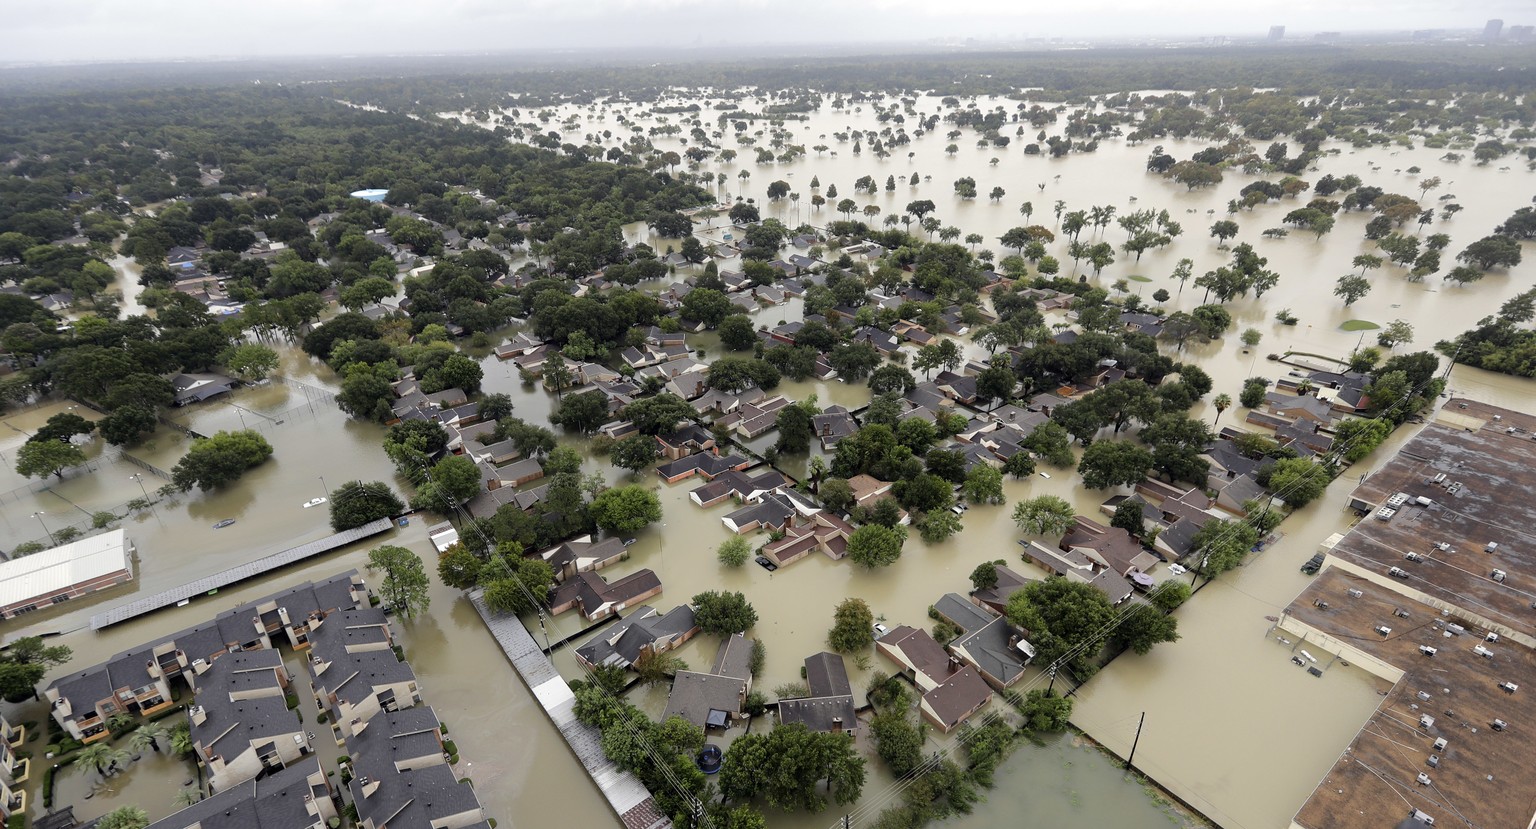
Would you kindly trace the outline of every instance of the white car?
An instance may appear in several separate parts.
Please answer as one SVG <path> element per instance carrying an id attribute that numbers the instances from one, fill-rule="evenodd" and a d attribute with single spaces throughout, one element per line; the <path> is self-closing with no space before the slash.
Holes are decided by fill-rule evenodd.
<path id="1" fill-rule="evenodd" d="M 327 503 L 328 499 L 325 497 L 319 497 L 309 500 L 303 504 L 303 508 L 307 509 L 316 506 Z"/>
<path id="2" fill-rule="evenodd" d="M 1177 563 L 1173 563 L 1168 566 L 1169 572 L 1175 575 L 1181 575 L 1187 572 L 1187 568 Z"/>
<path id="3" fill-rule="evenodd" d="M 885 624 L 877 622 L 873 626 L 874 631 L 877 636 L 884 636 L 889 630 Z"/>

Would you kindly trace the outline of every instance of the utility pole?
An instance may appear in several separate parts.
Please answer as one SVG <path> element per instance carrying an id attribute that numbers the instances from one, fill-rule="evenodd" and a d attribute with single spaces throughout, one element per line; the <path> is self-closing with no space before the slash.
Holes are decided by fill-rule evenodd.
<path id="1" fill-rule="evenodd" d="M 1142 712 L 1130 752 L 1128 755 L 1125 766 L 1126 770 L 1133 770 L 1132 764 L 1135 751 L 1139 742 L 1139 738 L 1145 718 L 1145 712 Z"/>

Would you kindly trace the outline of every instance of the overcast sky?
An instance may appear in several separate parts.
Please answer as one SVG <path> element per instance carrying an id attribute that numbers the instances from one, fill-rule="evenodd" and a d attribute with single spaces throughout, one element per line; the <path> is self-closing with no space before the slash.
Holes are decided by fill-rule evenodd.
<path id="1" fill-rule="evenodd" d="M 1001 0 L 601 0 L 53 0 L 0 0 L 6 26 L 0 63 L 144 59 L 508 51 L 633 46 L 674 47 L 872 41 L 931 42 L 934 38 L 1123 37 L 1195 34 L 1256 35 L 1277 23 L 1292 32 L 1481 27 L 1486 18 L 1503 18 L 1507 25 L 1536 23 L 1536 4 L 1529 0 Z"/>

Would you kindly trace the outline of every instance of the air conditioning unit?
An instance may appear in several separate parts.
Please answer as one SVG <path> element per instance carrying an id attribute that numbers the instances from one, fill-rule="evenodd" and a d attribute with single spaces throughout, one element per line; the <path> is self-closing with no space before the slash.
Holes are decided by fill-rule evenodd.
<path id="1" fill-rule="evenodd" d="M 1382 625 L 1383 626 L 1376 626 L 1374 629 L 1380 636 L 1385 637 L 1390 635 L 1392 631 L 1390 627 Z"/>
<path id="2" fill-rule="evenodd" d="M 1347 595 L 1351 598 L 1361 598 L 1363 595 L 1363 591 L 1356 589 L 1347 589 Z"/>
<path id="3" fill-rule="evenodd" d="M 1477 655 L 1491 659 L 1494 655 L 1492 651 L 1480 645 L 1476 645 L 1473 650 Z"/>
<path id="4" fill-rule="evenodd" d="M 1423 556 L 1416 552 L 1409 552 L 1404 555 L 1406 560 L 1414 562 L 1419 562 L 1423 560 Z"/>
<path id="5" fill-rule="evenodd" d="M 1512 682 L 1505 681 L 1500 683 L 1498 687 L 1505 691 L 1506 693 L 1513 694 L 1518 690 L 1518 685 Z"/>
<path id="6" fill-rule="evenodd" d="M 1437 653 L 1437 649 L 1431 646 L 1425 645 L 1419 646 L 1419 650 L 1423 655 L 1432 657 Z"/>
<path id="7" fill-rule="evenodd" d="M 1489 643 L 1495 643 L 1499 641 L 1499 634 L 1492 632 L 1488 632 L 1485 637 L 1485 641 Z"/>
<path id="8" fill-rule="evenodd" d="M 1504 721 L 1500 719 L 1496 719 L 1492 721 L 1491 726 L 1495 731 L 1502 732 L 1509 725 Z"/>

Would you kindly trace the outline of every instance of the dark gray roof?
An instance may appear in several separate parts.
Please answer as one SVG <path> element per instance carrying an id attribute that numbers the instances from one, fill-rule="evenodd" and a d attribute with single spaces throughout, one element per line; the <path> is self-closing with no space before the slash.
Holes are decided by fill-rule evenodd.
<path id="1" fill-rule="evenodd" d="M 697 726 L 723 725 L 717 712 L 735 715 L 740 713 L 746 689 L 745 681 L 741 679 L 687 671 L 680 671 L 676 674 L 663 717 L 663 721 L 673 716 L 679 716 Z"/>
<path id="2" fill-rule="evenodd" d="M 983 673 L 1008 685 L 1022 673 L 1027 663 L 1026 655 L 1015 647 L 1020 638 L 1003 617 L 995 617 L 987 624 L 974 630 L 952 643 L 957 652 L 962 650 Z"/>
<path id="3" fill-rule="evenodd" d="M 309 815 L 305 805 L 306 795 L 314 796 L 307 778 L 320 772 L 319 758 L 309 757 L 269 775 L 231 787 L 152 824 L 149 829 L 306 829 L 324 825 L 320 818 Z M 322 788 L 320 796 L 329 796 Z"/>
<path id="4" fill-rule="evenodd" d="M 667 636 L 676 636 L 694 628 L 696 624 L 693 609 L 687 605 L 680 605 L 663 615 L 648 605 L 633 609 L 629 616 L 579 648 L 576 652 L 590 664 L 617 664 L 628 667 L 640 656 L 643 647 Z"/>
<path id="5" fill-rule="evenodd" d="M 935 603 L 934 609 L 943 618 L 968 633 L 988 624 L 995 618 L 958 593 L 947 593 Z"/>
<path id="6" fill-rule="evenodd" d="M 711 672 L 717 675 L 741 679 L 751 679 L 751 656 L 755 640 L 746 638 L 741 632 L 724 637 L 717 651 Z"/>
<path id="7" fill-rule="evenodd" d="M 807 685 L 812 697 L 823 697 L 848 695 L 852 693 L 842 655 L 823 651 L 807 658 L 804 663 Z"/>
<path id="8" fill-rule="evenodd" d="M 202 723 L 192 720 L 190 736 L 210 753 L 231 761 L 250 748 L 252 742 L 282 737 L 299 731 L 301 727 L 295 714 L 287 708 L 282 687 L 274 671 L 282 667 L 281 654 L 275 650 L 260 650 L 225 654 L 214 661 L 209 669 L 198 677 L 198 689 L 194 700 L 206 715 Z M 265 689 L 266 695 L 250 696 Z"/>
<path id="9" fill-rule="evenodd" d="M 352 756 L 356 777 L 350 782 L 350 792 L 360 818 L 375 825 L 403 829 L 428 829 L 435 821 L 481 808 L 473 786 L 459 783 L 446 763 L 407 770 L 397 770 L 390 752 L 370 752 L 365 755 Z M 377 781 L 380 785 L 371 795 L 363 796 L 363 780 Z"/>
<path id="10" fill-rule="evenodd" d="M 837 695 L 831 696 L 780 700 L 777 705 L 781 724 L 801 723 L 811 731 L 828 732 L 839 730 L 852 730 L 857 727 L 857 713 L 852 695 Z"/>
<path id="11" fill-rule="evenodd" d="M 395 711 L 382 711 L 357 728 L 347 742 L 348 750 L 357 755 L 370 755 L 376 752 L 393 757 L 396 763 L 425 758 L 440 758 L 444 751 L 440 735 L 440 720 L 430 706 L 417 706 Z"/>

